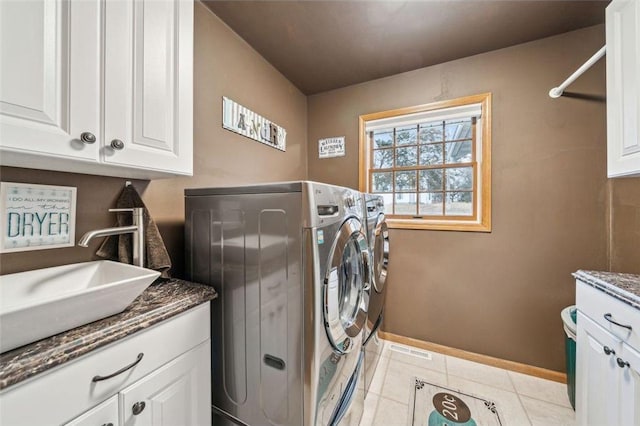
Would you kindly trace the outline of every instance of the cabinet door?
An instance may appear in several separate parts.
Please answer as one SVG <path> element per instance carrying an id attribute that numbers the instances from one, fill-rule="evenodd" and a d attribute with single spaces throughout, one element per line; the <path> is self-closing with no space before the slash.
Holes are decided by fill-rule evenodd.
<path id="1" fill-rule="evenodd" d="M 606 9 L 607 78 L 607 101 L 608 173 L 609 177 L 624 176 L 640 176 L 640 90 L 638 77 L 640 73 L 640 1 L 634 0 L 614 0 Z"/>
<path id="2" fill-rule="evenodd" d="M 628 362 L 628 365 L 621 370 L 621 385 L 620 389 L 621 403 L 621 425 L 630 426 L 640 426 L 640 353 L 627 345 L 623 345 L 623 350 L 620 357 L 624 362 Z"/>
<path id="3" fill-rule="evenodd" d="M 210 351 L 210 341 L 207 341 L 177 358 L 120 392 L 123 424 L 129 426 L 134 425 L 139 426 L 146 425 L 163 426 L 186 425 L 211 425 Z"/>
<path id="4" fill-rule="evenodd" d="M 105 140 L 102 157 L 106 163 L 192 175 L 193 115 L 192 111 L 193 33 L 193 1 L 161 0 L 136 0 L 105 2 L 105 56 L 112 59 L 105 63 Z M 116 145 L 113 141 L 122 141 L 121 148 Z"/>
<path id="5" fill-rule="evenodd" d="M 621 342 L 602 328 L 578 311 L 577 330 L 576 399 L 576 416 L 577 424 L 590 426 L 615 425 L 619 424 L 619 369 L 616 359 L 621 350 Z"/>
<path id="6" fill-rule="evenodd" d="M 70 422 L 66 423 L 65 426 L 119 426 L 118 397 L 115 395 L 106 401 L 83 414 Z"/>
<path id="7" fill-rule="evenodd" d="M 25 166 L 30 165 L 20 163 L 26 155 L 41 154 L 63 158 L 71 158 L 98 161 L 100 129 L 99 105 L 100 93 L 100 0 L 73 1 L 57 0 L 31 0 L 27 1 L 0 1 L 0 127 L 3 164 Z M 97 138 L 95 143 L 84 143 L 80 140 L 82 132 L 89 132 Z"/>

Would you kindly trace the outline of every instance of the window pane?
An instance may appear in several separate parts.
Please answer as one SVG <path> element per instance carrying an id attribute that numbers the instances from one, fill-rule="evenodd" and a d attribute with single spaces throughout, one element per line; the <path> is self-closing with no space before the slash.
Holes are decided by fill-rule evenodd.
<path id="1" fill-rule="evenodd" d="M 396 149 L 396 167 L 414 166 L 417 165 L 417 147 L 415 146 L 413 147 L 405 147 Z"/>
<path id="2" fill-rule="evenodd" d="M 444 156 L 443 155 L 443 144 L 430 144 L 426 145 L 420 145 L 419 164 L 422 165 L 427 165 L 442 164 Z"/>
<path id="3" fill-rule="evenodd" d="M 471 190 L 473 187 L 473 167 L 462 167 L 460 168 L 450 168 L 446 169 L 446 190 Z"/>
<path id="4" fill-rule="evenodd" d="M 469 139 L 469 141 L 465 141 L 446 143 L 445 146 L 445 162 L 448 164 L 453 163 L 472 162 L 472 143 Z"/>
<path id="5" fill-rule="evenodd" d="M 373 173 L 372 179 L 373 181 L 373 192 L 392 192 L 392 172 L 386 172 L 384 173 Z"/>
<path id="6" fill-rule="evenodd" d="M 399 128 L 396 129 L 396 145 L 404 145 L 417 144 L 417 126 L 413 125 L 415 126 L 411 126 Z"/>
<path id="7" fill-rule="evenodd" d="M 393 211 L 393 194 L 379 194 L 383 196 L 384 204 L 384 212 L 390 215 Z"/>
<path id="8" fill-rule="evenodd" d="M 443 169 L 433 169 L 429 170 L 423 170 L 419 171 L 419 185 L 420 191 L 437 191 L 443 189 Z"/>
<path id="9" fill-rule="evenodd" d="M 395 191 L 416 191 L 416 171 L 404 171 L 402 172 L 395 172 Z M 415 204 L 415 198 L 414 201 Z"/>
<path id="10" fill-rule="evenodd" d="M 373 164 L 372 168 L 375 169 L 393 168 L 393 149 L 385 149 L 383 150 L 373 150 Z"/>
<path id="11" fill-rule="evenodd" d="M 419 139 L 421 144 L 427 143 L 440 142 L 443 140 L 443 122 L 436 122 L 434 123 L 429 123 L 421 124 L 420 127 Z"/>
<path id="12" fill-rule="evenodd" d="M 445 139 L 449 141 L 451 140 L 466 139 L 471 139 L 471 118 L 467 118 L 469 119 L 445 121 Z"/>
<path id="13" fill-rule="evenodd" d="M 419 197 L 420 198 L 419 213 L 421 215 L 436 215 L 441 216 L 443 213 L 443 194 L 439 192 L 434 193 L 421 193 Z"/>
<path id="14" fill-rule="evenodd" d="M 409 215 L 416 215 L 417 198 L 417 194 L 413 193 L 396 193 L 395 196 L 395 209 L 394 214 Z"/>
<path id="15" fill-rule="evenodd" d="M 393 144 L 393 129 L 387 129 L 385 130 L 373 131 L 373 139 L 374 149 L 379 148 L 391 147 Z"/>
<path id="16" fill-rule="evenodd" d="M 445 196 L 445 215 L 466 216 L 472 216 L 473 212 L 473 206 L 472 202 L 473 194 L 472 192 L 447 192 Z"/>

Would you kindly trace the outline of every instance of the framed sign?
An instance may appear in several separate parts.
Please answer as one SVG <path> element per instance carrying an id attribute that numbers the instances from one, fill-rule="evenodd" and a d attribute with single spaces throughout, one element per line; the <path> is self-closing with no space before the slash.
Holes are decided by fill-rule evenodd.
<path id="1" fill-rule="evenodd" d="M 345 156 L 345 137 L 344 136 L 340 137 L 336 137 L 321 139 L 318 141 L 319 159 Z"/>
<path id="2" fill-rule="evenodd" d="M 6 182 L 0 182 L 0 215 L 2 235 L 0 245 L 0 253 L 14 252 L 75 246 L 75 238 L 76 187 L 70 187 L 30 184 Z"/>

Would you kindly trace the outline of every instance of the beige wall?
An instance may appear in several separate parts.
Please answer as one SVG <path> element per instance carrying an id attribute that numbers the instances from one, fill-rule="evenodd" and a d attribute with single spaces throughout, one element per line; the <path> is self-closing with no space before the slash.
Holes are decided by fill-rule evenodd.
<path id="1" fill-rule="evenodd" d="M 479 233 L 436 231 L 392 230 L 385 331 L 484 354 L 556 370 L 564 370 L 563 333 L 559 313 L 562 308 L 574 302 L 574 286 L 571 273 L 579 268 L 600 269 L 607 267 L 607 199 L 605 101 L 605 72 L 602 60 L 570 87 L 570 91 L 596 99 L 564 98 L 553 100 L 547 94 L 549 89 L 558 84 L 604 43 L 603 25 L 406 73 L 309 97 L 308 105 L 309 117 L 309 178 L 352 187 L 358 186 L 358 115 L 487 92 L 493 92 L 492 160 L 493 164 L 493 233 Z M 343 158 L 318 160 L 317 140 L 322 137 L 346 135 L 347 155 Z"/>
<path id="2" fill-rule="evenodd" d="M 203 5 L 198 1 L 195 6 L 194 87 L 194 177 L 134 182 L 161 231 L 174 265 L 172 271 L 175 276 L 183 276 L 184 188 L 302 179 L 306 178 L 306 134 L 307 124 L 306 97 Z M 78 187 L 77 232 L 80 235 L 90 229 L 114 225 L 114 218 L 106 210 L 113 206 L 126 179 L 3 167 L 0 172 L 2 181 L 11 181 L 74 186 Z M 287 150 L 283 152 L 222 129 L 221 120 L 222 96 L 226 96 L 279 124 L 287 130 Z M 96 241 L 87 249 L 78 247 L 46 250 L 0 255 L 0 273 L 4 274 L 54 265 L 91 260 L 101 241 Z"/>
<path id="3" fill-rule="evenodd" d="M 157 222 L 168 246 L 176 275 L 181 276 L 184 268 L 184 188 L 236 185 L 251 183 L 304 179 L 307 175 L 306 165 L 307 149 L 306 135 L 307 123 L 306 97 L 207 8 L 197 1 L 195 13 L 194 96 L 194 177 L 151 181 L 144 195 L 144 200 Z M 226 130 L 222 129 L 222 95 L 227 97 L 262 115 L 286 129 L 287 133 L 286 153 Z"/>
<path id="4" fill-rule="evenodd" d="M 610 205 L 611 213 L 610 222 L 611 226 L 610 233 L 610 270 L 640 274 L 640 178 L 622 178 L 610 180 Z"/>

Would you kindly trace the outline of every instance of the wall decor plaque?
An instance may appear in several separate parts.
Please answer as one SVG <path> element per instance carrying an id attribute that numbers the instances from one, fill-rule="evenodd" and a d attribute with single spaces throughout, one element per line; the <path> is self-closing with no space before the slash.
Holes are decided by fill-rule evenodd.
<path id="1" fill-rule="evenodd" d="M 228 98 L 223 97 L 223 128 L 234 132 L 282 151 L 286 151 L 286 130 L 269 120 Z"/>
<path id="2" fill-rule="evenodd" d="M 75 233 L 76 187 L 71 187 L 31 184 L 7 182 L 0 182 L 0 214 L 2 238 L 0 244 L 0 253 L 67 247 L 75 246 Z"/>
<path id="3" fill-rule="evenodd" d="M 345 137 L 343 136 L 341 137 L 336 137 L 321 139 L 318 140 L 318 144 L 319 158 L 328 158 L 345 156 Z"/>

